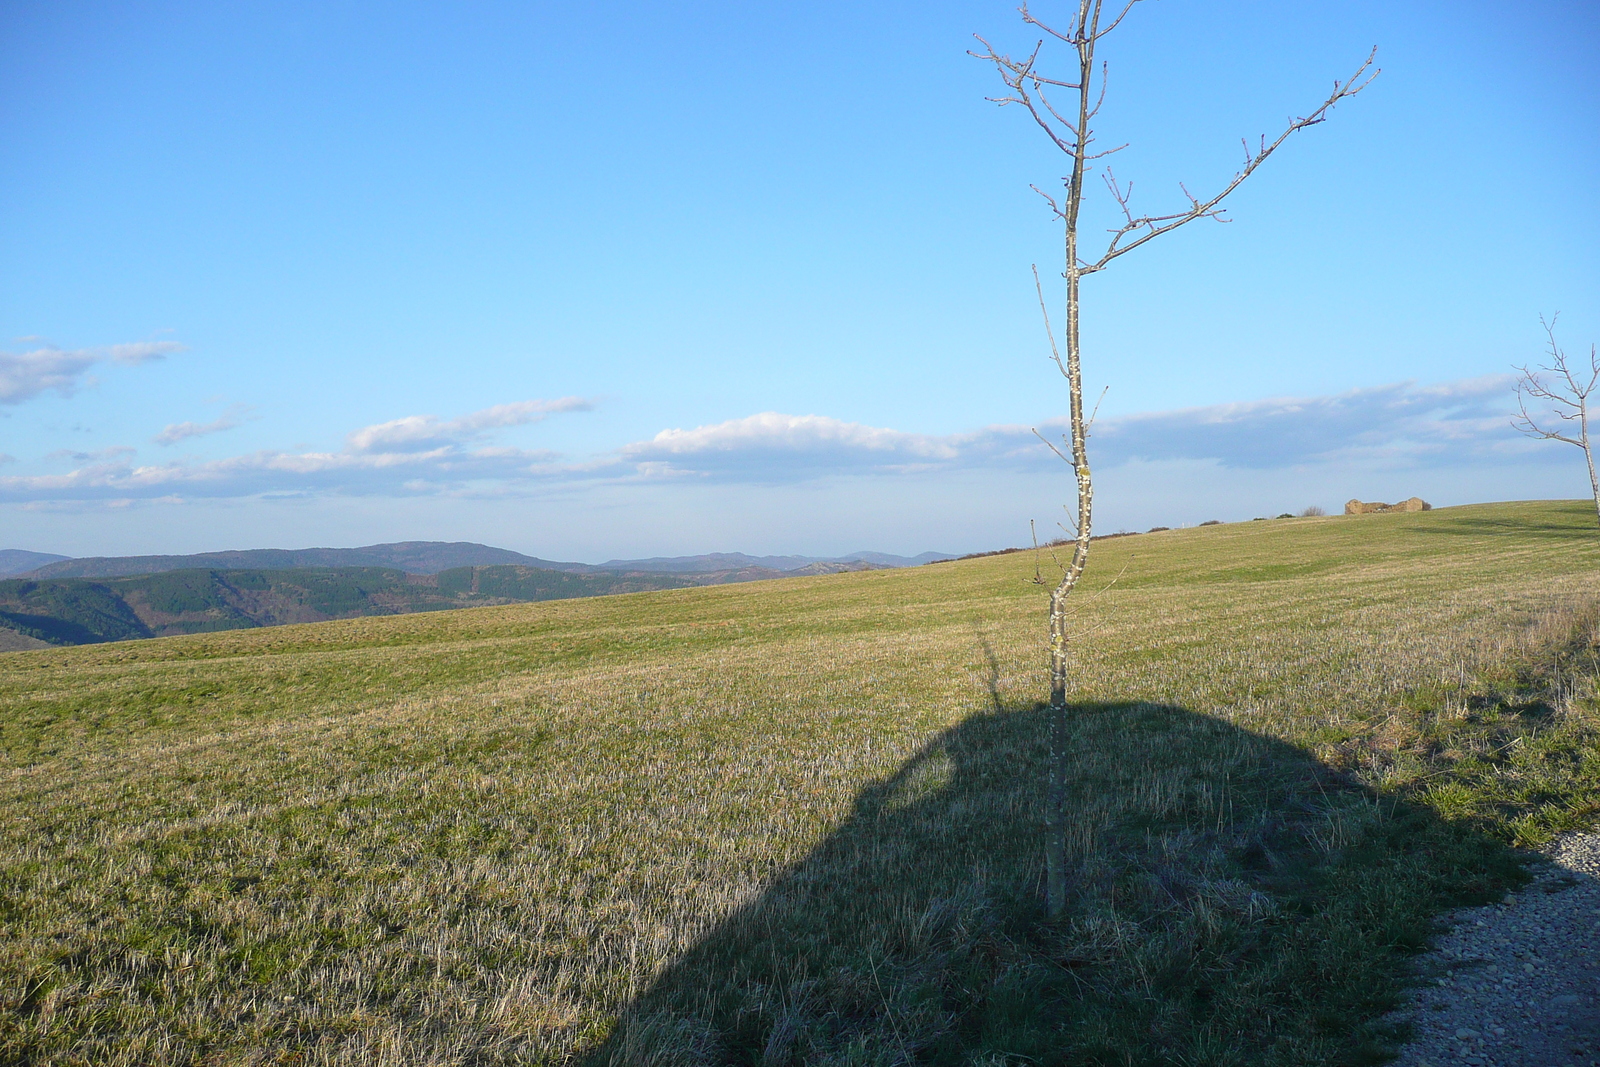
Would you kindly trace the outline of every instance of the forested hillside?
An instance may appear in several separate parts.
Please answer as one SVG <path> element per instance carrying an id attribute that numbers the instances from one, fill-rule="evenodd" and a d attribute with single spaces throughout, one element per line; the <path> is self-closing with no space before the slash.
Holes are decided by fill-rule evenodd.
<path id="1" fill-rule="evenodd" d="M 601 573 L 578 574 L 521 566 L 459 567 L 433 575 L 418 575 L 391 568 L 195 569 L 106 579 L 15 579 L 0 581 L 0 627 L 52 644 L 73 645 L 219 631 L 346 618 L 581 597 L 706 584 L 706 576 Z"/>

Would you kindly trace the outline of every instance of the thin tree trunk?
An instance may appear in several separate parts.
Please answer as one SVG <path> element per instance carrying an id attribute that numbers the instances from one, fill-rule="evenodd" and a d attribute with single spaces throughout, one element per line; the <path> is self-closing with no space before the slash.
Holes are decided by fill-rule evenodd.
<path id="1" fill-rule="evenodd" d="M 1600 523 L 1600 478 L 1595 477 L 1595 457 L 1594 450 L 1590 450 L 1589 445 L 1584 445 L 1584 457 L 1589 463 L 1589 492 L 1595 494 L 1595 522 Z"/>
<path id="2" fill-rule="evenodd" d="M 1583 448 L 1585 453 L 1597 516 L 1597 523 L 1600 523 L 1600 478 L 1597 478 L 1596 469 L 1591 447 L 1586 438 Z"/>
<path id="3" fill-rule="evenodd" d="M 1065 696 L 1068 656 L 1066 601 L 1084 571 L 1090 547 L 1093 493 L 1086 446 L 1087 434 L 1083 410 L 1080 338 L 1080 268 L 1077 251 L 1077 227 L 1086 161 L 1096 20 L 1090 25 L 1086 43 L 1079 47 L 1080 68 L 1078 121 L 1072 172 L 1065 207 L 1066 348 L 1065 373 L 1069 383 L 1071 454 L 1077 489 L 1076 536 L 1072 560 L 1050 598 L 1051 747 L 1049 783 L 1047 793 L 1047 915 L 1052 922 L 1065 916 L 1067 889 L 1066 864 L 1066 808 L 1069 723 Z"/>

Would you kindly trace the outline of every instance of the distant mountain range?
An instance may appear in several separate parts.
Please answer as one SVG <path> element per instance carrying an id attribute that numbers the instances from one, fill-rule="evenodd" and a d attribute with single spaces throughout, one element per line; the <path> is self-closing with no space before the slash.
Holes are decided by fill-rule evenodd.
<path id="1" fill-rule="evenodd" d="M 182 555 L 64 558 L 30 569 L 27 578 L 106 578 L 195 569 L 236 570 L 277 570 L 311 568 L 390 568 L 417 574 L 434 574 L 457 567 L 514 565 L 563 570 L 573 565 L 554 564 L 508 550 L 466 542 L 404 542 L 349 549 L 315 548 L 294 550 L 274 549 L 240 550 Z"/>
<path id="2" fill-rule="evenodd" d="M 0 550 L 0 577 L 25 573 L 54 562 L 67 560 L 71 557 L 54 554 L 34 552 L 16 549 Z"/>
<path id="3" fill-rule="evenodd" d="M 581 597 L 906 566 L 952 557 L 935 553 L 909 558 L 867 551 L 831 560 L 800 556 L 753 557 L 740 553 L 613 561 L 600 565 L 553 562 L 475 543 L 407 542 L 352 549 L 251 550 L 176 556 L 97 557 L 78 559 L 19 550 L 0 551 L 0 567 L 29 568 L 25 574 L 0 579 L 0 651 L 124 640 L 379 615 Z"/>
<path id="4" fill-rule="evenodd" d="M 391 568 L 414 574 L 434 574 L 461 567 L 518 566 L 578 574 L 627 573 L 705 574 L 754 568 L 785 573 L 828 573 L 834 570 L 913 566 L 954 556 L 940 552 L 910 557 L 863 551 L 841 557 L 775 556 L 754 557 L 741 553 L 716 553 L 694 556 L 609 561 L 599 565 L 544 560 L 504 549 L 468 542 L 402 542 L 347 549 L 315 548 L 294 550 L 274 549 L 239 550 L 196 554 L 74 558 L 19 550 L 0 550 L 0 574 L 37 578 L 109 578 L 196 569 L 225 570 L 269 570 L 364 567 Z"/>

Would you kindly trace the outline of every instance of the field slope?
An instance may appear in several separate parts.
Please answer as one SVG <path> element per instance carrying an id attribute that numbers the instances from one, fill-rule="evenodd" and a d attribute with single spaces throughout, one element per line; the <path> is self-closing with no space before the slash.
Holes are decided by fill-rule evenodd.
<path id="1" fill-rule="evenodd" d="M 1101 542 L 1076 619 L 1084 638 L 1074 685 L 1071 921 L 1050 928 L 1038 914 L 1043 602 L 1028 553 L 903 569 L 0 654 L 0 1064 L 444 1064 L 1369 1063 L 1393 1036 L 1376 1024 L 1441 907 L 1500 895 L 1521 877 L 1516 847 L 1592 821 L 1600 807 L 1594 648 L 1600 542 L 1584 504 L 1534 503 L 1234 524 Z"/>

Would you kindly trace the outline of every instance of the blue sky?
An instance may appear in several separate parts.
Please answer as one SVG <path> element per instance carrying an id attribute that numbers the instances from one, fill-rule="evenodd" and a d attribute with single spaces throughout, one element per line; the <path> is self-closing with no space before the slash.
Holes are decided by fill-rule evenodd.
<path id="1" fill-rule="evenodd" d="M 699 552 L 966 551 L 1025 541 L 1028 519 L 1051 522 L 1071 482 L 1026 430 L 1060 419 L 1066 395 L 1049 365 L 1027 269 L 1059 270 L 1059 236 L 1030 185 L 1064 170 L 1022 115 L 994 107 L 995 72 L 965 54 L 976 31 L 1013 50 L 1032 43 L 1009 4 L 974 3 L 259 4 L 15 2 L 0 8 L 0 490 L 0 545 L 79 555 L 462 538 L 570 560 Z M 1539 316 L 1557 311 L 1569 352 L 1600 339 L 1600 8 L 1577 2 L 1143 2 L 1104 50 L 1112 75 L 1100 133 L 1149 210 L 1228 179 L 1243 137 L 1275 132 L 1378 46 L 1382 77 L 1325 124 L 1297 135 L 1232 199 L 1229 225 L 1199 223 L 1135 253 L 1086 283 L 1086 371 L 1091 390 L 1107 389 L 1097 439 L 1099 529 L 1142 528 L 1419 494 L 1438 504 L 1587 493 L 1577 450 L 1522 440 L 1508 430 L 1510 365 L 1540 358 Z"/>

